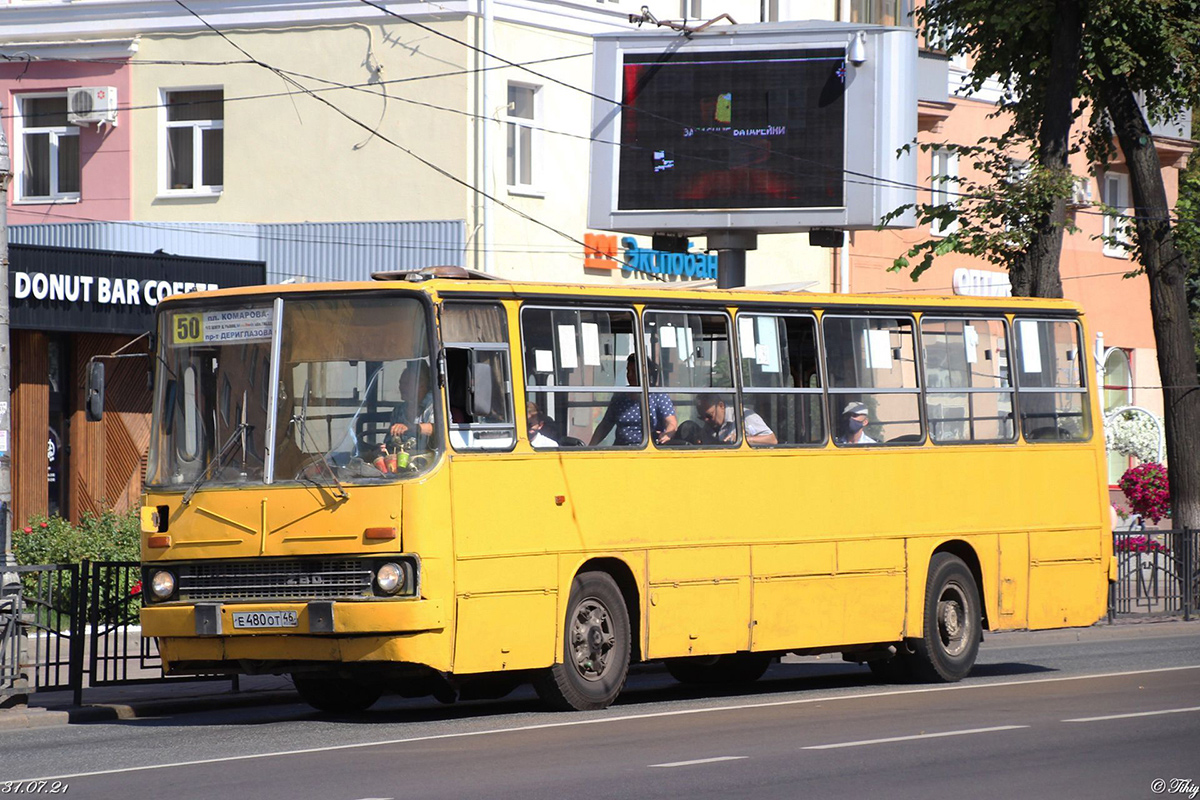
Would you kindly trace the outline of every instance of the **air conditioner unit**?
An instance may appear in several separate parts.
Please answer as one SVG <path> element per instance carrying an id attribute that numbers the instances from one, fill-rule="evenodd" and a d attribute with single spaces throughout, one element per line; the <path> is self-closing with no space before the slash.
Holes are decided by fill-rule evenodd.
<path id="1" fill-rule="evenodd" d="M 75 87 L 67 90 L 68 122 L 78 126 L 84 126 L 94 123 L 115 125 L 117 121 L 117 89 L 113 87 Z"/>
<path id="2" fill-rule="evenodd" d="M 1092 205 L 1092 189 L 1090 177 L 1077 177 L 1073 184 L 1071 197 L 1068 201 L 1067 205 L 1072 208 L 1084 208 Z"/>

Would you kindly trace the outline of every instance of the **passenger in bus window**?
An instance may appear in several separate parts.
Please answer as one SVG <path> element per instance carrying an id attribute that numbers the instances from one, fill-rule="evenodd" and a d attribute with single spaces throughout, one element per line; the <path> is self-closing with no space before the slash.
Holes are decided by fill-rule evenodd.
<path id="1" fill-rule="evenodd" d="M 868 409 L 866 405 L 860 402 L 850 402 L 844 408 L 842 414 L 842 433 L 838 439 L 838 444 L 873 444 L 878 442 L 867 434 L 865 429 L 869 422 Z"/>
<path id="2" fill-rule="evenodd" d="M 549 448 L 558 446 L 558 442 L 549 435 L 552 430 L 545 415 L 540 410 L 534 401 L 527 401 L 527 428 L 530 444 L 536 448 Z"/>
<path id="3" fill-rule="evenodd" d="M 433 398 L 430 389 L 430 374 L 428 362 L 420 361 L 412 361 L 405 368 L 399 380 L 399 386 L 402 402 L 393 409 L 389 431 L 392 438 L 403 440 L 416 440 L 411 442 L 413 450 L 420 452 L 428 449 L 428 439 L 432 436 L 434 428 Z"/>
<path id="4" fill-rule="evenodd" d="M 718 395 L 711 393 L 698 395 L 696 402 L 697 415 L 702 419 L 718 443 L 728 444 L 737 442 L 737 427 L 735 415 Z M 748 410 L 745 415 L 745 423 L 747 442 L 758 445 L 770 445 L 777 444 L 777 437 L 760 415 Z"/>
<path id="5" fill-rule="evenodd" d="M 641 444 L 642 427 L 640 396 L 634 393 L 620 393 L 614 395 L 601 421 L 592 436 L 590 446 L 599 446 L 615 426 L 614 446 L 624 446 Z M 654 442 L 664 445 L 674 437 L 678 424 L 674 404 L 667 394 L 659 392 L 649 392 L 651 431 Z M 630 354 L 627 360 L 627 381 L 630 386 L 640 386 L 635 354 Z M 651 387 L 658 385 L 658 365 L 650 359 L 647 364 Z"/>

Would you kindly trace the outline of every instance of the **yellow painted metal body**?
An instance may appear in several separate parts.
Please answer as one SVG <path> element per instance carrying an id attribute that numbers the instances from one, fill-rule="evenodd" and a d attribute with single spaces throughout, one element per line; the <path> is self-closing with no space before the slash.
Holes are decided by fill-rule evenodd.
<path id="1" fill-rule="evenodd" d="M 167 604 L 142 610 L 144 632 L 159 638 L 166 663 L 260 661 L 410 662 L 462 674 L 544 667 L 561 657 L 563 623 L 571 580 L 587 562 L 600 559 L 629 573 L 636 596 L 630 598 L 644 659 L 753 650 L 836 649 L 921 635 L 927 568 L 934 550 L 949 545 L 968 549 L 977 559 L 987 625 L 991 630 L 1089 625 L 1104 615 L 1112 556 L 1102 435 L 1091 441 L 848 449 L 833 446 L 793 449 L 595 451 L 533 450 L 521 425 L 512 452 L 458 453 L 447 446 L 435 467 L 419 480 L 387 486 L 353 486 L 344 502 L 315 487 L 281 486 L 200 490 L 185 508 L 179 492 L 149 492 L 144 505 L 169 507 L 170 547 L 143 550 L 144 561 L 413 552 L 421 558 L 421 591 L 418 599 L 338 602 L 333 633 L 310 633 L 303 603 L 238 604 L 235 610 L 301 610 L 299 627 L 287 632 L 235 631 L 226 619 L 221 636 L 196 636 L 191 606 Z M 647 290 L 634 298 L 621 289 L 431 281 L 418 287 L 438 301 L 463 290 L 501 300 L 508 310 L 513 375 L 522 375 L 518 312 L 521 299 L 540 295 L 604 297 L 642 303 L 725 300 L 730 308 L 757 301 L 829 310 L 847 304 L 981 309 L 1075 309 L 1069 303 L 1015 299 L 787 297 L 740 292 Z M 399 541 L 367 541 L 362 532 L 370 527 L 399 527 Z M 378 283 L 310 288 L 367 291 L 413 285 Z M 1095 391 L 1089 398 L 1093 428 L 1100 429 Z M 515 408 L 525 407 L 522 386 L 515 382 Z"/>

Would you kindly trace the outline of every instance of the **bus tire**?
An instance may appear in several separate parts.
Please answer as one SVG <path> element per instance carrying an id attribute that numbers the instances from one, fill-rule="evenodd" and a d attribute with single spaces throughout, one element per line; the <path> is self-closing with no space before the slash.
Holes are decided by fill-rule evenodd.
<path id="1" fill-rule="evenodd" d="M 300 696 L 306 703 L 321 711 L 336 713 L 357 713 L 365 710 L 375 703 L 382 694 L 382 687 L 375 683 L 365 683 L 349 678 L 327 675 L 301 673 L 292 675 L 292 681 Z"/>
<path id="2" fill-rule="evenodd" d="M 768 653 L 744 652 L 710 657 L 688 657 L 669 659 L 665 662 L 668 673 L 679 682 L 685 684 L 710 685 L 732 685 L 754 683 L 767 671 L 773 659 L 773 655 Z"/>
<path id="3" fill-rule="evenodd" d="M 930 562 L 925 598 L 923 636 L 911 642 L 916 653 L 905 661 L 916 679 L 927 682 L 956 682 L 966 677 L 974 666 L 981 638 L 982 616 L 979 590 L 969 569 L 963 561 L 950 553 L 936 553 Z"/>
<path id="4" fill-rule="evenodd" d="M 603 572 L 585 572 L 576 576 L 571 587 L 563 631 L 563 649 L 561 662 L 543 670 L 534 681 L 534 687 L 543 701 L 557 710 L 600 710 L 612 704 L 624 686 L 628 673 L 631 649 L 631 626 L 623 595 L 612 577 Z"/>

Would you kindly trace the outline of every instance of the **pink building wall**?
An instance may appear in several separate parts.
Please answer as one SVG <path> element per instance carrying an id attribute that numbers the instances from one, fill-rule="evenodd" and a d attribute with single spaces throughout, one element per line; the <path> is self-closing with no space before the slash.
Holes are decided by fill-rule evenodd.
<path id="1" fill-rule="evenodd" d="M 16 224 L 119 220 L 130 220 L 132 207 L 130 142 L 133 114 L 126 110 L 131 96 L 130 65 L 127 61 L 95 63 L 45 61 L 0 64 L 0 101 L 3 105 L 3 126 L 12 152 L 15 145 L 13 116 L 16 111 L 16 97 L 25 93 L 64 92 L 72 86 L 112 86 L 118 89 L 118 123 L 115 127 L 105 126 L 102 133 L 96 124 L 79 127 L 79 138 L 81 176 L 80 199 L 76 202 L 34 203 L 16 200 L 13 191 L 9 192 L 9 224 Z"/>

